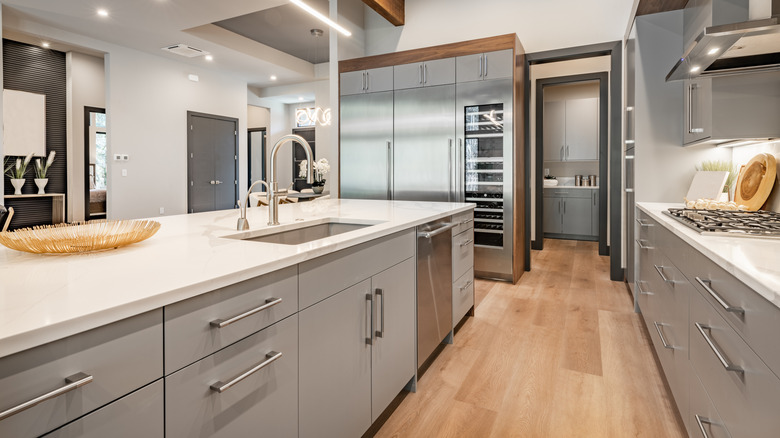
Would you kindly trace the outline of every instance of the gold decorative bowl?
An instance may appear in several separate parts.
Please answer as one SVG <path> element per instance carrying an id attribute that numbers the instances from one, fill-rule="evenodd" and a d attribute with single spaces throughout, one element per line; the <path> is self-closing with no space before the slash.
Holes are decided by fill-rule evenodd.
<path id="1" fill-rule="evenodd" d="M 155 234 L 161 226 L 158 222 L 149 220 L 132 220 L 110 221 L 100 220 L 83 223 L 69 224 L 59 224 L 51 226 L 40 226 L 16 230 L 12 232 L 0 232 L 0 244 L 15 250 L 33 253 L 52 253 L 56 254 L 88 252 L 120 247 L 145 240 Z"/>

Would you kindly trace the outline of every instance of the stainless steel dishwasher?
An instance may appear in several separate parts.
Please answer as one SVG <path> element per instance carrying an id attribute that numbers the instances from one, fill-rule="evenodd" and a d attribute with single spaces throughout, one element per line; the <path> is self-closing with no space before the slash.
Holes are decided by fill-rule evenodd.
<path id="1" fill-rule="evenodd" d="M 452 228 L 456 225 L 451 223 L 451 217 L 446 217 L 417 227 L 417 347 L 418 369 L 422 366 L 441 342 L 452 332 Z"/>

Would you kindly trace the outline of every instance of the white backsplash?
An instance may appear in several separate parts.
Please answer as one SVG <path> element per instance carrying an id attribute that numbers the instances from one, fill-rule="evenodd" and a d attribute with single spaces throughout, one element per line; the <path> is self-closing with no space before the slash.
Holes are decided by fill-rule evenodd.
<path id="1" fill-rule="evenodd" d="M 737 172 L 741 166 L 746 164 L 756 155 L 762 153 L 769 153 L 775 156 L 778 162 L 778 170 L 774 187 L 769 198 L 769 209 L 776 212 L 780 212 L 780 140 L 756 145 L 737 147 L 732 150 L 732 161 L 737 167 Z"/>

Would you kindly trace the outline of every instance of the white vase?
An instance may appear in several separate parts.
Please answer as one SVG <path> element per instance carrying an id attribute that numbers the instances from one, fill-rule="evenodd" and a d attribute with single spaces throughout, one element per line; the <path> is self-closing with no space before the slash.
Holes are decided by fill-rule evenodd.
<path id="1" fill-rule="evenodd" d="M 44 189 L 47 184 L 48 180 L 48 178 L 35 178 L 34 181 L 38 188 L 38 193 L 36 194 L 45 194 L 45 193 Z"/>
<path id="2" fill-rule="evenodd" d="M 11 183 L 15 190 L 14 195 L 22 195 L 21 190 L 26 180 L 22 178 L 18 179 L 13 178 L 9 180 L 11 181 Z"/>

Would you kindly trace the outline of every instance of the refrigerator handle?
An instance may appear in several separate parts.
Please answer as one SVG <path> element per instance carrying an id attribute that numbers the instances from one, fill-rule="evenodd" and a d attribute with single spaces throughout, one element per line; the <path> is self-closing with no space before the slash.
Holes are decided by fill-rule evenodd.
<path id="1" fill-rule="evenodd" d="M 457 192 L 458 194 L 458 202 L 465 202 L 465 157 L 463 153 L 463 140 L 459 137 L 458 141 L 457 160 L 458 158 L 457 173 L 458 171 L 456 183 L 458 184 Z"/>
<path id="2" fill-rule="evenodd" d="M 453 141 L 450 137 L 448 140 L 448 151 L 449 155 L 448 166 L 449 181 L 448 198 L 448 202 L 451 202 L 451 197 L 453 190 L 453 183 L 452 179 L 453 167 L 452 159 L 453 153 Z"/>
<path id="3" fill-rule="evenodd" d="M 393 175 L 392 162 L 393 164 L 392 155 L 392 145 L 391 141 L 386 141 L 387 149 L 387 167 L 386 165 L 387 173 L 387 200 L 392 200 L 392 179 Z"/>

